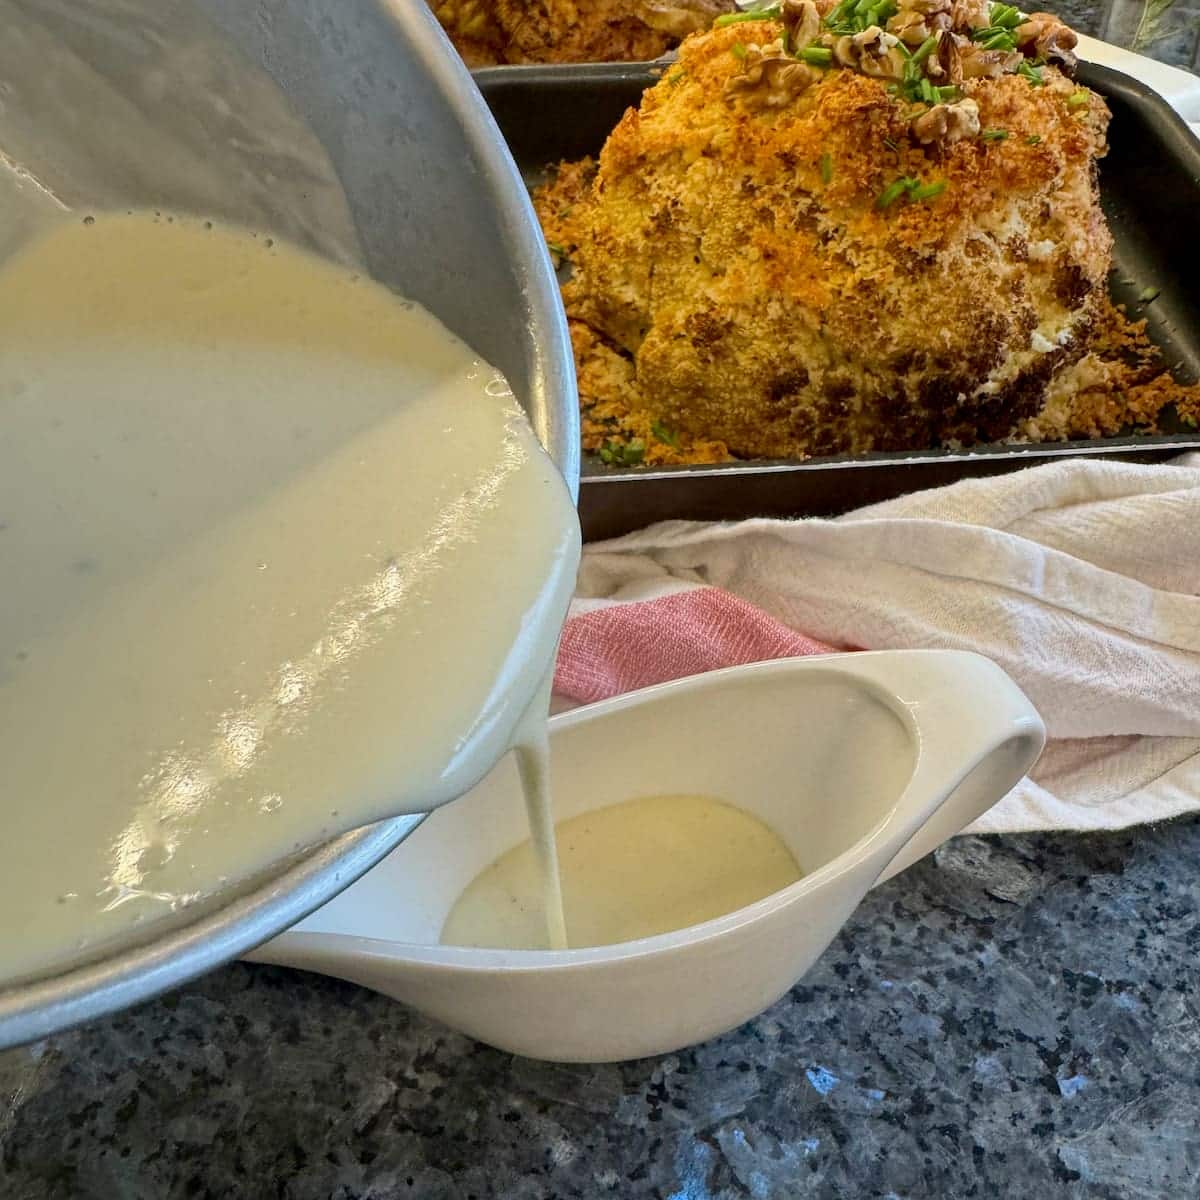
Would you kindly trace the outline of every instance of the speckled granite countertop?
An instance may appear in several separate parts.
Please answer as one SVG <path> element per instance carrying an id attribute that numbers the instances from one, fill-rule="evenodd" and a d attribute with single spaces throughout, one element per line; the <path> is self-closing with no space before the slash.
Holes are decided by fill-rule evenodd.
<path id="1" fill-rule="evenodd" d="M 1065 1197 L 1069 1200 L 1200 1196 L 1200 818 L 1117 835 L 960 838 L 872 894 L 803 983 L 759 1019 L 694 1051 L 617 1066 L 557 1066 L 519 1060 L 473 1043 L 377 995 L 326 978 L 234 964 L 175 994 L 98 1025 L 0 1056 L 0 1199 L 157 1200 L 178 1197 L 284 1197 L 288 1200 L 653 1197 L 669 1200 L 805 1197 Z M 1194 67 L 1200 62 L 1200 0 L 1178 0 L 1145 50 L 1167 62 Z M 1055 7 L 1080 30 L 1127 44 L 1142 5 L 1062 0 Z"/>
<path id="2" fill-rule="evenodd" d="M 505 1197 L 652 1197 L 691 1200 L 743 1197 L 1098 1197 L 1194 1197 L 1200 1187 L 1200 888 L 1200 818 L 1119 835 L 960 838 L 872 894 L 804 982 L 758 1020 L 690 1052 L 617 1066 L 559 1066 L 520 1060 L 470 1042 L 377 995 L 316 976 L 240 964 L 121 1017 L 0 1058 L 0 1193 L 6 1200 L 280 1196 L 290 1200 Z"/>

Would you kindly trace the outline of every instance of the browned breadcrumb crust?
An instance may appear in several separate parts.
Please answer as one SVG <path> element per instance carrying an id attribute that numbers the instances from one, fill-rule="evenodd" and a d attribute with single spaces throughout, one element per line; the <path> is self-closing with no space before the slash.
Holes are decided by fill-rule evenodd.
<path id="1" fill-rule="evenodd" d="M 1197 390 L 1180 387 L 1156 363 L 1143 326 L 1128 322 L 1107 300 L 1111 238 L 1099 205 L 1098 170 L 1109 114 L 1102 99 L 1047 65 L 1041 87 L 1014 73 L 963 81 L 962 92 L 978 107 L 981 129 L 1005 135 L 926 146 L 910 134 L 913 106 L 888 91 L 886 81 L 835 68 L 778 109 L 744 105 L 727 87 L 745 67 L 745 46 L 769 44 L 779 27 L 765 21 L 741 23 L 687 39 L 677 64 L 624 117 L 596 160 L 564 164 L 534 198 L 548 241 L 568 256 L 574 276 L 563 288 L 578 359 L 585 449 L 613 452 L 633 443 L 647 463 L 698 463 L 733 457 L 785 457 L 1109 434 L 1130 426 L 1153 430 L 1164 406 L 1174 404 L 1185 419 L 1197 412 Z M 946 185 L 926 202 L 878 203 L 892 182 L 904 178 Z"/>
<path id="2" fill-rule="evenodd" d="M 686 34 L 708 27 L 716 16 L 734 10 L 734 0 L 429 0 L 429 4 L 466 62 L 472 68 L 507 64 L 653 60 L 675 46 Z"/>
<path id="3" fill-rule="evenodd" d="M 1181 385 L 1163 367 L 1160 350 L 1147 337 L 1145 319 L 1131 321 L 1120 307 L 1106 303 L 1090 349 L 1074 364 L 1058 374 L 1048 387 L 1043 408 L 1037 415 L 1019 423 L 1012 441 L 1042 442 L 1114 436 L 1133 431 L 1155 433 L 1163 410 L 1173 410 L 1184 425 L 1200 427 L 1200 385 Z M 582 321 L 569 322 L 578 370 L 583 450 L 596 454 L 606 447 L 642 447 L 638 462 L 653 466 L 697 465 L 736 460 L 724 442 L 693 438 L 665 427 L 637 392 L 632 361 L 604 341 Z"/>
<path id="4" fill-rule="evenodd" d="M 724 442 L 695 438 L 665 426 L 645 405 L 637 391 L 632 364 L 628 358 L 609 345 L 583 322 L 571 320 L 570 329 L 577 366 L 581 419 L 582 448 L 596 454 L 613 447 L 640 449 L 635 462 L 650 465 L 701 464 L 727 461 L 732 458 Z"/>
<path id="5" fill-rule="evenodd" d="M 1146 319 L 1130 320 L 1122 306 L 1105 304 L 1085 355 L 1050 381 L 1040 413 L 1019 424 L 1018 435 L 1033 442 L 1113 436 L 1131 430 L 1154 433 L 1165 410 L 1173 410 L 1181 423 L 1194 427 L 1200 422 L 1200 385 L 1182 385 L 1164 367 L 1160 350 L 1148 339 Z"/>

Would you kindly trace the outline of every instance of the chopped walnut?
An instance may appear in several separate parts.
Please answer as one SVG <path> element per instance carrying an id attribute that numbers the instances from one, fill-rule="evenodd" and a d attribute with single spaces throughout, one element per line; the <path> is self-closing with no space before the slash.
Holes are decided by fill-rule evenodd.
<path id="1" fill-rule="evenodd" d="M 898 38 L 907 46 L 915 48 L 921 45 L 928 37 L 948 31 L 952 26 L 952 18 L 948 12 L 925 14 L 912 10 L 902 10 L 888 21 L 888 31 Z"/>
<path id="2" fill-rule="evenodd" d="M 903 79 L 905 57 L 897 47 L 895 37 L 887 34 L 877 26 L 872 26 L 860 33 L 838 37 L 833 44 L 833 58 L 842 66 L 856 69 L 868 76 L 892 80 Z"/>
<path id="3" fill-rule="evenodd" d="M 911 128 L 918 141 L 923 144 L 937 143 L 951 145 L 965 138 L 978 136 L 980 129 L 979 107 L 974 100 L 968 98 L 949 104 L 937 104 L 914 120 Z"/>
<path id="4" fill-rule="evenodd" d="M 709 28 L 716 17 L 730 10 L 730 6 L 721 0 L 642 0 L 637 6 L 637 14 L 643 23 L 653 30 L 681 39 L 696 31 Z"/>
<path id="5" fill-rule="evenodd" d="M 1075 66 L 1076 34 L 1055 16 L 1041 12 L 1027 16 L 1014 32 L 1014 49 L 987 49 L 972 38 L 973 31 L 988 27 L 991 19 L 991 0 L 896 0 L 898 10 L 886 21 L 886 29 L 874 24 L 859 33 L 836 35 L 825 29 L 821 13 L 830 0 L 781 0 L 780 16 L 786 31 L 782 39 L 765 47 L 749 46 L 742 74 L 728 83 L 727 92 L 755 97 L 764 107 L 781 107 L 822 77 L 822 71 L 804 61 L 801 52 L 814 45 L 830 48 L 834 64 L 873 78 L 905 85 L 912 82 L 956 85 L 1015 72 L 1028 57 L 1056 63 L 1069 74 Z M 972 101 L 936 105 L 922 114 L 912 126 L 919 141 L 951 144 L 979 132 L 978 112 Z M 640 0 L 644 4 L 666 8 L 711 5 L 726 0 Z M 924 56 L 916 77 L 912 75 L 911 53 L 933 38 L 933 52 Z M 910 97 L 908 86 L 889 90 Z"/>
<path id="6" fill-rule="evenodd" d="M 922 44 L 928 37 L 949 31 L 953 25 L 952 7 L 954 0 L 899 0 L 899 10 L 887 23 L 888 32 L 899 38 L 906 45 L 914 48 Z"/>
<path id="7" fill-rule="evenodd" d="M 951 13 L 953 6 L 953 0 L 902 0 L 899 5 L 900 11 L 912 11 L 925 16 L 932 16 Z"/>
<path id="8" fill-rule="evenodd" d="M 765 48 L 752 45 L 748 47 L 744 72 L 730 80 L 726 94 L 734 95 L 765 108 L 784 107 L 822 77 L 822 71 L 790 57 L 783 51 L 781 42 L 777 41 Z"/>
<path id="9" fill-rule="evenodd" d="M 987 27 L 991 24 L 990 9 L 990 0 L 954 0 L 952 15 L 952 27 L 956 29 L 968 29 L 973 30 Z"/>
<path id="10" fill-rule="evenodd" d="M 1015 71 L 1023 58 L 1017 51 L 985 50 L 971 43 L 962 53 L 962 79 L 985 78 L 992 78 Z"/>
<path id="11" fill-rule="evenodd" d="M 943 38 L 938 51 L 938 60 L 952 84 L 959 84 L 968 79 L 994 77 L 1016 70 L 1022 60 L 1022 56 L 1018 51 L 986 50 L 966 37 L 956 34 L 950 34 Z"/>
<path id="12" fill-rule="evenodd" d="M 860 71 L 867 76 L 896 81 L 901 80 L 904 76 L 904 56 L 894 47 L 885 52 L 882 56 L 866 55 L 860 60 L 859 67 Z"/>
<path id="13" fill-rule="evenodd" d="M 854 44 L 852 36 L 846 35 L 835 39 L 832 49 L 834 61 L 841 66 L 853 69 L 857 67 L 861 55 L 859 48 Z"/>
<path id="14" fill-rule="evenodd" d="M 822 31 L 822 17 L 813 0 L 784 0 L 782 7 L 782 20 L 789 34 L 793 48 L 799 50 L 811 44 Z"/>
<path id="15" fill-rule="evenodd" d="M 962 82 L 962 47 L 971 43 L 967 38 L 952 32 L 942 37 L 934 56 L 938 61 L 941 75 L 949 78 L 952 83 L 957 84 Z"/>
<path id="16" fill-rule="evenodd" d="M 1044 12 L 1029 14 L 1029 18 L 1015 29 L 1018 48 L 1029 57 L 1039 57 L 1058 66 L 1069 74 L 1073 74 L 1078 62 L 1074 50 L 1078 42 L 1076 33 L 1055 16 Z"/>

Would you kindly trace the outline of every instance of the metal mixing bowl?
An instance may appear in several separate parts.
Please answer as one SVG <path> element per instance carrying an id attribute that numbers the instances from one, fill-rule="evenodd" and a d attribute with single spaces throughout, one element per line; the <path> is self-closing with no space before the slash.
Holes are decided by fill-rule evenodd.
<path id="1" fill-rule="evenodd" d="M 522 181 L 485 106 L 435 20 L 417 0 L 96 0 L 80 5 L 42 5 L 39 0 L 0 0 L 0 76 L 11 82 L 0 127 L 0 149 L 65 205 L 159 204 L 249 220 L 274 219 L 276 230 L 364 264 L 373 275 L 425 306 L 505 373 L 574 494 L 578 481 L 578 416 L 570 342 L 555 280 Z M 226 962 L 285 929 L 334 896 L 391 851 L 423 818 L 409 815 L 345 835 L 250 889 L 140 944 L 65 973 L 0 991 L 0 1048 L 26 1042 L 144 1000 Z M 192 141 L 172 180 L 139 161 L 135 132 L 122 141 L 106 126 L 103 156 L 90 139 L 89 159 L 46 150 L 57 105 L 72 126 L 106 106 L 63 102 L 74 62 L 105 67 L 90 76 L 132 81 L 120 106 L 133 96 L 153 133 L 172 122 L 182 144 Z M 0 250 L 15 225 L 0 218 Z M 195 91 L 181 100 L 176 83 L 187 79 Z M 71 62 L 46 62 L 46 55 L 72 55 Z M 216 184 L 205 163 L 222 166 Z"/>

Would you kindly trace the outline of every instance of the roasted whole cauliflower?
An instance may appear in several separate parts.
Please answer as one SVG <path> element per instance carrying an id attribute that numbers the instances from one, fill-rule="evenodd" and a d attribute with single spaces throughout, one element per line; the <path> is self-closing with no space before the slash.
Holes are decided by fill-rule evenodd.
<path id="1" fill-rule="evenodd" d="M 614 129 L 596 163 L 566 164 L 536 199 L 548 240 L 569 257 L 574 276 L 564 288 L 585 378 L 598 364 L 668 431 L 748 457 L 786 457 L 993 441 L 1011 436 L 1040 412 L 1050 384 L 1084 354 L 1105 310 L 1112 241 L 1100 205 L 1098 173 L 1110 113 L 1100 97 L 1072 81 L 1074 34 L 1054 17 L 965 0 L 787 1 L 774 18 L 728 17 L 683 42 L 677 62 Z"/>

